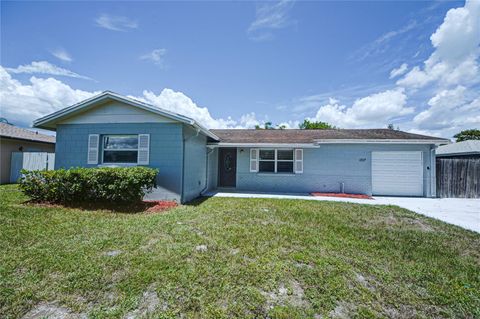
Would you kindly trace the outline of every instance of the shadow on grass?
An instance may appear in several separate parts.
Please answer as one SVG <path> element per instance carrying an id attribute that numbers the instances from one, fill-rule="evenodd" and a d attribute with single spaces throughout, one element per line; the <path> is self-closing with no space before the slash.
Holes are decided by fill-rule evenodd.
<path id="1" fill-rule="evenodd" d="M 211 197 L 203 196 L 194 199 L 184 204 L 184 205 L 188 206 L 192 206 L 196 207 L 201 205 Z"/>
<path id="2" fill-rule="evenodd" d="M 75 209 L 92 211 L 93 210 L 100 210 L 109 211 L 117 213 L 126 213 L 130 214 L 141 213 L 145 212 L 151 208 L 156 206 L 159 203 L 152 201 L 145 201 L 134 203 L 123 203 L 101 202 L 86 202 L 64 203 L 62 204 L 58 203 L 54 204 L 50 203 L 32 201 L 31 200 L 23 203 L 27 205 L 32 205 L 41 207 L 62 208 L 68 208 Z"/>

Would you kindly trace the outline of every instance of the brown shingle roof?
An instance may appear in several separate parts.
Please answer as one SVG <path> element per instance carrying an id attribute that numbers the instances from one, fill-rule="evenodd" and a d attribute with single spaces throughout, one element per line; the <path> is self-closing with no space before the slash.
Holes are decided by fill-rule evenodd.
<path id="1" fill-rule="evenodd" d="M 19 139 L 32 141 L 37 142 L 51 143 L 55 143 L 55 137 L 47 135 L 21 128 L 8 124 L 4 123 L 0 123 L 0 136 L 3 137 Z"/>
<path id="2" fill-rule="evenodd" d="M 265 130 L 243 129 L 212 129 L 211 132 L 218 136 L 221 143 L 314 143 L 319 140 L 412 140 L 431 140 L 446 141 L 445 139 L 388 129 L 338 129 L 316 130 L 291 129 L 279 130 Z"/>

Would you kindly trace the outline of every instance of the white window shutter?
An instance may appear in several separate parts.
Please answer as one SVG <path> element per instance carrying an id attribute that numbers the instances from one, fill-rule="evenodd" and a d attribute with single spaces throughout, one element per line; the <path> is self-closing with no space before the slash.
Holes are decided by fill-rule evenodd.
<path id="1" fill-rule="evenodd" d="M 99 134 L 89 134 L 88 139 L 88 154 L 87 163 L 90 164 L 98 164 L 99 143 Z"/>
<path id="2" fill-rule="evenodd" d="M 150 134 L 139 134 L 138 137 L 138 156 L 137 163 L 140 165 L 149 165 L 149 153 L 150 145 L 149 147 L 150 138 Z"/>
<path id="3" fill-rule="evenodd" d="M 303 149 L 295 149 L 295 173 L 303 173 Z"/>
<path id="4" fill-rule="evenodd" d="M 258 172 L 258 149 L 250 149 L 250 172 Z"/>

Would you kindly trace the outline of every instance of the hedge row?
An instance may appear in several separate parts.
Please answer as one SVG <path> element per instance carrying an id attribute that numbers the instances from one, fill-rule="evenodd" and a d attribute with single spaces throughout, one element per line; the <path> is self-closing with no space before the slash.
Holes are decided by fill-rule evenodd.
<path id="1" fill-rule="evenodd" d="M 64 169 L 45 171 L 22 171 L 23 176 L 20 180 L 20 187 L 22 191 L 34 201 L 40 202 L 57 203 L 89 202 L 116 203 L 136 203 L 142 200 L 143 196 L 155 186 L 158 170 L 144 167 L 114 168 L 75 168 L 66 170 Z"/>

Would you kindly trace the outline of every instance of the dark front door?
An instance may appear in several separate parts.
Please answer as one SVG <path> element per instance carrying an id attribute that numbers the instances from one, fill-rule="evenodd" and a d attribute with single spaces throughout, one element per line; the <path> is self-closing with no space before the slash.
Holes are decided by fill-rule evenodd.
<path id="1" fill-rule="evenodd" d="M 236 187 L 236 170 L 237 148 L 219 148 L 219 187 Z"/>

